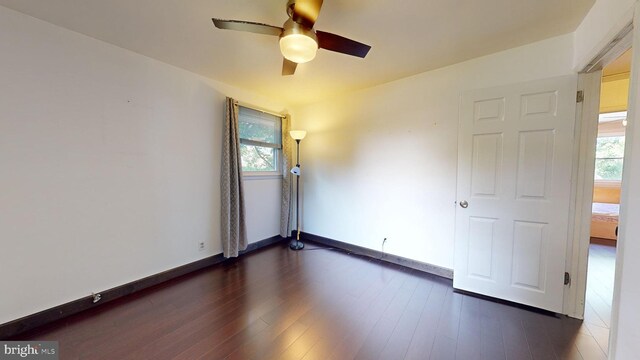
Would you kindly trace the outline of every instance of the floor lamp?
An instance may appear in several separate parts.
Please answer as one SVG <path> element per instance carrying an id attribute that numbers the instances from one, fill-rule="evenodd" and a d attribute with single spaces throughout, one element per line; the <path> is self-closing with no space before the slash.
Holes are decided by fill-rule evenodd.
<path id="1" fill-rule="evenodd" d="M 291 169 L 291 173 L 296 176 L 296 221 L 297 231 L 296 238 L 291 241 L 289 245 L 290 249 L 295 250 L 300 250 L 304 248 L 304 244 L 300 240 L 300 227 L 299 204 L 299 197 L 300 171 L 300 142 L 306 135 L 306 131 L 300 130 L 290 130 L 290 136 L 297 142 L 297 147 L 296 166 Z"/>

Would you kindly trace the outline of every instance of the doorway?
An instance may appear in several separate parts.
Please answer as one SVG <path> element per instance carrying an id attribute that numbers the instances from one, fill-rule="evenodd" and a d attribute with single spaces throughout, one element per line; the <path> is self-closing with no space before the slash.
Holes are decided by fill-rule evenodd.
<path id="1" fill-rule="evenodd" d="M 594 178 L 587 277 L 584 316 L 585 324 L 604 352 L 608 354 L 609 333 L 611 322 L 611 310 L 613 298 L 617 236 L 625 141 L 631 59 L 631 48 L 602 69 L 597 137 L 595 153 Z"/>

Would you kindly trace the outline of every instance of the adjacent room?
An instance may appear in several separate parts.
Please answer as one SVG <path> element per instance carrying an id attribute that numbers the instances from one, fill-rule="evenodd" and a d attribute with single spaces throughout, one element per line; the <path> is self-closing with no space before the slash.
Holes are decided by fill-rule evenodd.
<path id="1" fill-rule="evenodd" d="M 200 1 L 0 0 L 0 358 L 72 359 L 628 359 L 639 359 L 640 247 L 640 120 L 640 5 L 637 0 L 409 1 L 284 0 Z"/>
<path id="2" fill-rule="evenodd" d="M 624 158 L 625 133 L 627 125 L 631 48 L 603 68 L 595 154 L 593 198 L 590 237 L 585 315 L 585 321 L 592 332 L 599 334 L 600 342 L 605 352 L 608 347 L 608 337 L 611 321 L 611 311 L 615 274 L 616 247 L 619 223 L 620 199 Z"/>

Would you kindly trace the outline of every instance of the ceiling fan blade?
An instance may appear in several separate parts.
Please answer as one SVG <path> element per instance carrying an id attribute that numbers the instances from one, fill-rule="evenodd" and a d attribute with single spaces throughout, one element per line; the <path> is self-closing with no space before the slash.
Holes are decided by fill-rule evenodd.
<path id="1" fill-rule="evenodd" d="M 282 28 L 265 24 L 253 22 L 237 20 L 226 20 L 213 18 L 212 20 L 215 26 L 220 29 L 224 29 L 242 31 L 262 34 L 269 35 L 280 36 L 283 30 Z"/>
<path id="2" fill-rule="evenodd" d="M 312 29 L 319 15 L 323 2 L 323 0 L 295 0 L 295 4 L 291 16 L 293 20 Z"/>
<path id="3" fill-rule="evenodd" d="M 297 63 L 291 61 L 284 58 L 283 61 L 282 74 L 283 76 L 292 75 L 294 74 L 297 66 Z"/>
<path id="4" fill-rule="evenodd" d="M 354 56 L 365 58 L 371 48 L 371 46 L 334 34 L 321 31 L 316 31 L 316 36 L 317 34 L 319 48 Z"/>

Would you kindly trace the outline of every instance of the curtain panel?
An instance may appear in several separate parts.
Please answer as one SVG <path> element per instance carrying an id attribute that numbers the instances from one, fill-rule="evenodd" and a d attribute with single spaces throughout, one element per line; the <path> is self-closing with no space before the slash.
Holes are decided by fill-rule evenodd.
<path id="1" fill-rule="evenodd" d="M 282 120 L 281 132 L 282 146 L 282 173 L 283 177 L 282 182 L 281 212 L 280 217 L 280 236 L 286 238 L 290 236 L 292 228 L 291 229 L 292 224 L 291 220 L 293 207 L 291 205 L 292 190 L 293 190 L 290 170 L 292 162 L 292 140 L 289 134 L 291 127 L 291 120 L 290 115 L 286 115 Z"/>
<path id="2" fill-rule="evenodd" d="M 238 116 L 238 106 L 235 100 L 227 97 L 225 105 L 225 118 L 223 128 L 223 144 L 221 178 L 221 234 L 223 253 L 224 257 L 237 257 L 240 251 L 245 250 L 248 244 L 246 228 L 245 215 L 244 193 L 243 189 Z"/>

